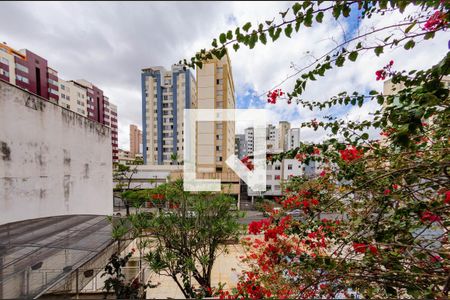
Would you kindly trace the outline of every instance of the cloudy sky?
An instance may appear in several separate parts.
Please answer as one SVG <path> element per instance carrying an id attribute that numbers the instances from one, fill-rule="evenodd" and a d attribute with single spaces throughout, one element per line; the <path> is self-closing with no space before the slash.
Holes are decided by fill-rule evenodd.
<path id="1" fill-rule="evenodd" d="M 92 82 L 104 90 L 109 99 L 118 105 L 119 117 L 119 143 L 121 148 L 128 149 L 129 124 L 141 124 L 140 70 L 145 67 L 160 65 L 166 68 L 184 58 L 189 58 L 199 49 L 209 47 L 213 38 L 230 29 L 244 25 L 247 21 L 262 22 L 279 16 L 278 12 L 286 10 L 293 2 L 103 2 L 53 2 L 49 3 L 23 2 L 1 2 L 0 7 L 0 42 L 7 42 L 11 47 L 19 49 L 26 48 L 46 58 L 50 66 L 58 70 L 60 77 L 65 80 L 83 78 Z M 268 105 L 263 95 L 293 72 L 291 65 L 302 67 L 334 46 L 345 38 L 372 28 L 395 23 L 405 17 L 397 14 L 388 14 L 382 18 L 359 21 L 356 13 L 351 18 L 337 22 L 326 17 L 322 25 L 300 30 L 292 39 L 281 37 L 275 44 L 259 45 L 252 50 L 245 49 L 230 52 L 239 108 L 269 108 L 269 121 L 289 120 L 295 128 L 301 122 L 326 115 L 331 112 L 312 112 L 288 104 Z M 329 73 L 325 78 L 308 85 L 304 98 L 310 100 L 323 100 L 341 91 L 366 91 L 372 89 L 382 90 L 382 82 L 376 81 L 374 73 L 393 58 L 398 68 L 425 68 L 436 64 L 448 50 L 446 33 L 439 33 L 434 40 L 420 43 L 411 51 L 406 52 L 401 49 L 386 50 L 380 58 L 371 53 L 356 61 Z M 377 104 L 369 102 L 358 108 L 343 107 L 330 113 L 351 120 L 361 120 L 368 117 L 377 108 Z M 324 133 L 310 132 L 306 130 L 301 132 L 304 140 L 316 141 L 324 137 Z M 291 78 L 280 87 L 287 91 L 295 84 Z M 408 12 L 415 13 L 412 7 Z M 238 124 L 238 130 L 244 129 Z"/>

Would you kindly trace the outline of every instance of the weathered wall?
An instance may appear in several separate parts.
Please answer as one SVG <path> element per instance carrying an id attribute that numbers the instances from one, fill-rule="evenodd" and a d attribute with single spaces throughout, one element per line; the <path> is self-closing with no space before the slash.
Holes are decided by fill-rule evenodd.
<path id="1" fill-rule="evenodd" d="M 6 82 L 0 81 L 0 224 L 33 218 L 70 214 L 112 214 L 112 180 L 111 139 L 109 128 L 42 99 Z"/>

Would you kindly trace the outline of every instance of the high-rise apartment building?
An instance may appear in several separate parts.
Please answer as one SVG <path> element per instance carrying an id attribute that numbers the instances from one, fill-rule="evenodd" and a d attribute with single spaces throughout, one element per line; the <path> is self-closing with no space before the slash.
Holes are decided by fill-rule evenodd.
<path id="1" fill-rule="evenodd" d="M 59 105 L 76 112 L 86 117 L 87 117 L 87 89 L 83 86 L 80 85 L 75 82 L 71 81 L 65 81 L 59 77 Z"/>
<path id="2" fill-rule="evenodd" d="M 294 149 L 300 146 L 300 128 L 292 128 L 287 131 L 285 140 L 286 142 L 286 150 L 289 150 Z"/>
<path id="3" fill-rule="evenodd" d="M 286 140 L 286 135 L 288 131 L 290 128 L 290 123 L 286 121 L 280 121 L 279 124 L 279 144 L 278 148 L 283 150 L 284 151 L 285 151 L 289 150 L 286 148 L 287 143 Z"/>
<path id="4" fill-rule="evenodd" d="M 118 129 L 117 110 L 117 106 L 109 102 L 109 98 L 105 96 L 102 90 L 87 80 L 81 79 L 70 81 L 69 88 L 76 87 L 78 90 L 76 95 L 77 97 L 77 105 L 81 104 L 83 99 L 86 99 L 86 112 L 88 118 L 103 124 L 111 128 L 112 152 L 113 162 L 118 162 Z M 70 109 L 76 112 L 75 107 L 70 106 Z M 84 89 L 85 93 L 83 97 L 82 93 L 82 89 Z M 63 91 L 61 86 L 61 94 Z"/>
<path id="5" fill-rule="evenodd" d="M 201 69 L 197 68 L 196 72 L 197 88 L 197 109 L 234 109 L 236 105 L 234 83 L 232 73 L 231 62 L 227 54 L 220 59 L 215 58 L 204 61 Z M 212 173 L 220 173 L 228 171 L 229 169 L 225 162 L 228 157 L 234 153 L 235 149 L 235 127 L 234 122 L 197 122 L 197 140 L 196 150 L 197 172 Z"/>
<path id="6" fill-rule="evenodd" d="M 240 159 L 247 155 L 246 149 L 247 151 L 247 146 L 245 138 L 245 134 L 236 134 L 235 137 L 235 155 Z"/>
<path id="7" fill-rule="evenodd" d="M 111 132 L 112 144 L 112 148 L 113 162 L 118 162 L 118 149 L 119 151 L 118 144 L 118 118 L 117 107 L 115 104 L 109 103 L 110 108 L 110 124 Z"/>
<path id="8" fill-rule="evenodd" d="M 1 79 L 40 96 L 54 103 L 58 103 L 58 73 L 48 66 L 47 60 L 27 49 L 16 50 L 4 44 L 0 44 L 0 79 Z"/>
<path id="9" fill-rule="evenodd" d="M 142 134 L 141 130 L 139 130 L 137 126 L 133 124 L 130 124 L 130 149 L 129 153 L 130 157 L 134 159 L 135 155 L 140 153 L 140 146 L 142 143 Z"/>
<path id="10" fill-rule="evenodd" d="M 103 95 L 103 91 L 91 83 L 85 80 L 66 81 L 58 77 L 58 72 L 49 67 L 46 59 L 34 53 L 27 49 L 16 50 L 3 43 L 0 46 L 0 79 L 8 82 L 46 99 L 52 102 L 111 128 L 112 143 L 113 151 L 113 162 L 117 162 L 118 141 L 117 126 L 117 106 L 113 123 L 110 111 L 110 104 L 108 98 Z"/>
<path id="11" fill-rule="evenodd" d="M 245 133 L 246 147 L 246 151 L 247 155 L 253 155 L 254 149 L 254 128 L 252 127 L 250 127 L 245 129 Z"/>
<path id="12" fill-rule="evenodd" d="M 182 65 L 173 65 L 170 72 L 162 67 L 153 67 L 142 69 L 141 76 L 142 89 L 143 151 L 144 163 L 151 165 L 169 165 L 173 163 L 171 159 L 172 154 L 176 154 L 178 161 L 183 161 L 184 141 L 183 137 L 184 131 L 184 109 L 194 108 L 196 101 L 196 83 L 190 70 L 183 70 Z"/>
<path id="13" fill-rule="evenodd" d="M 267 152 L 270 153 L 275 153 L 282 152 L 283 147 L 280 150 L 280 138 L 279 129 L 275 126 L 271 124 L 269 124 L 266 129 L 266 138 Z"/>

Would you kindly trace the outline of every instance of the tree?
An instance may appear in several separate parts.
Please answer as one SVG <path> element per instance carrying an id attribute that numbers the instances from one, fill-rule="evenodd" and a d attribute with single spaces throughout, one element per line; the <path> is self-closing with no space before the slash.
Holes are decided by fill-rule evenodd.
<path id="1" fill-rule="evenodd" d="M 282 33 L 289 38 L 303 27 L 320 26 L 325 15 L 330 15 L 336 19 L 349 17 L 352 10 L 357 10 L 362 19 L 392 11 L 404 12 L 406 7 L 413 5 L 422 8 L 419 13 L 405 16 L 403 22 L 372 29 L 344 41 L 295 73 L 296 83 L 292 91 L 287 92 L 277 89 L 268 92 L 268 102 L 274 104 L 284 101 L 312 110 L 327 109 L 343 105 L 360 106 L 369 101 L 377 101 L 381 107 L 373 112 L 373 119 L 360 122 L 348 122 L 329 117 L 322 121 L 312 120 L 301 125 L 314 129 L 323 128 L 331 131 L 331 138 L 315 145 L 305 145 L 282 154 L 272 156 L 271 160 L 295 158 L 304 162 L 319 161 L 325 166 L 320 175 L 314 178 L 293 178 L 287 185 L 280 203 L 287 210 L 298 208 L 305 212 L 306 218 L 297 221 L 281 212 L 272 214 L 269 218 L 249 224 L 249 233 L 264 236 L 242 241 L 248 252 L 244 260 L 249 266 L 232 293 L 219 291 L 221 297 L 261 298 L 265 297 L 290 298 L 350 297 L 354 295 L 369 298 L 428 298 L 447 297 L 450 286 L 448 241 L 450 201 L 449 178 L 449 89 L 441 81 L 449 73 L 450 55 L 446 55 L 440 63 L 427 70 L 396 70 L 392 60 L 374 74 L 374 80 L 390 79 L 397 88 L 394 95 L 386 95 L 373 90 L 367 94 L 342 92 L 328 100 L 307 101 L 300 98 L 307 87 L 307 83 L 325 76 L 328 71 L 354 61 L 372 50 L 379 57 L 387 47 L 403 47 L 406 51 L 414 47 L 416 42 L 433 38 L 437 32 L 447 30 L 450 18 L 448 1 L 343 1 L 327 2 L 303 1 L 280 13 L 281 21 L 270 20 L 252 27 L 251 22 L 222 34 L 212 42 L 213 49 L 200 51 L 190 62 L 184 61 L 187 67 L 201 67 L 204 60 L 225 55 L 227 46 L 231 44 L 236 52 L 244 45 L 252 49 L 256 43 L 266 44 L 269 37 L 274 43 Z M 368 128 L 381 130 L 382 140 L 369 140 Z M 378 34 L 385 34 L 385 38 L 379 38 Z"/>
<path id="2" fill-rule="evenodd" d="M 116 187 L 115 185 L 114 191 L 120 192 L 120 199 L 124 202 L 126 209 L 126 215 L 129 216 L 130 214 L 129 207 L 130 209 L 130 204 L 127 198 L 127 191 L 130 190 L 133 177 L 137 172 L 137 166 L 132 167 L 118 163 L 114 165 L 113 179 L 116 183 Z"/>
<path id="3" fill-rule="evenodd" d="M 145 292 L 147 288 L 151 288 L 156 287 L 156 285 L 148 284 L 142 284 L 137 277 L 130 281 L 126 281 L 126 276 L 122 272 L 122 268 L 125 267 L 135 251 L 133 248 L 132 251 L 123 257 L 118 256 L 117 254 L 113 254 L 110 258 L 107 264 L 104 269 L 104 273 L 102 273 L 101 277 L 108 276 L 104 283 L 104 290 L 106 290 L 105 296 L 105 300 L 108 294 L 112 289 L 117 299 L 145 299 Z"/>
<path id="4" fill-rule="evenodd" d="M 175 164 L 175 162 L 178 166 L 178 155 L 175 151 L 174 153 L 172 153 L 170 157 L 172 161 L 172 164 Z"/>
<path id="5" fill-rule="evenodd" d="M 172 203 L 173 210 L 160 213 L 142 222 L 132 222 L 135 236 L 146 240 L 148 244 L 146 249 L 151 249 L 143 255 L 151 269 L 158 274 L 168 276 L 174 280 L 186 298 L 193 298 L 199 296 L 211 296 L 211 274 L 214 263 L 218 255 L 226 250 L 226 243 L 232 240 L 237 240 L 242 227 L 237 221 L 241 214 L 230 209 L 234 203 L 234 199 L 221 193 L 203 193 L 195 194 L 183 191 L 183 181 L 175 181 L 160 186 L 152 191 L 152 198 Z"/>

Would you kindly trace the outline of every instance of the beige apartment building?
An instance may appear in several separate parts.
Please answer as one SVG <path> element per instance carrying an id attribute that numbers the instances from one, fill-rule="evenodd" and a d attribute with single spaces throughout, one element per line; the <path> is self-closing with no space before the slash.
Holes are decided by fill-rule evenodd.
<path id="1" fill-rule="evenodd" d="M 288 141 L 287 140 L 287 135 L 291 127 L 290 123 L 286 121 L 280 121 L 279 124 L 279 146 L 278 148 L 284 150 L 282 151 L 286 151 L 288 150 L 286 146 L 287 146 Z"/>
<path id="2" fill-rule="evenodd" d="M 58 77 L 59 89 L 59 101 L 60 105 L 77 113 L 87 117 L 87 89 L 83 86 L 73 81 L 66 81 Z"/>
<path id="3" fill-rule="evenodd" d="M 176 154 L 178 163 L 183 162 L 184 141 L 183 137 L 184 131 L 184 108 L 195 108 L 196 85 L 192 74 L 190 70 L 183 70 L 183 66 L 179 65 L 173 65 L 170 71 L 161 66 L 146 68 L 141 71 L 142 89 L 143 151 L 144 163 L 151 165 L 169 165 L 174 163 L 171 158 L 172 154 Z"/>
<path id="4" fill-rule="evenodd" d="M 197 138 L 196 151 L 197 173 L 224 173 L 230 171 L 225 162 L 230 155 L 234 154 L 235 148 L 235 127 L 234 122 L 197 122 Z M 236 101 L 234 83 L 230 59 L 228 55 L 226 55 L 220 59 L 215 58 L 203 62 L 202 68 L 197 68 L 196 76 L 197 82 L 197 109 L 234 109 L 236 105 Z"/>
<path id="5" fill-rule="evenodd" d="M 142 135 L 142 133 L 136 125 L 132 124 L 130 124 L 130 146 L 129 157 L 134 158 L 137 154 L 141 153 Z"/>

